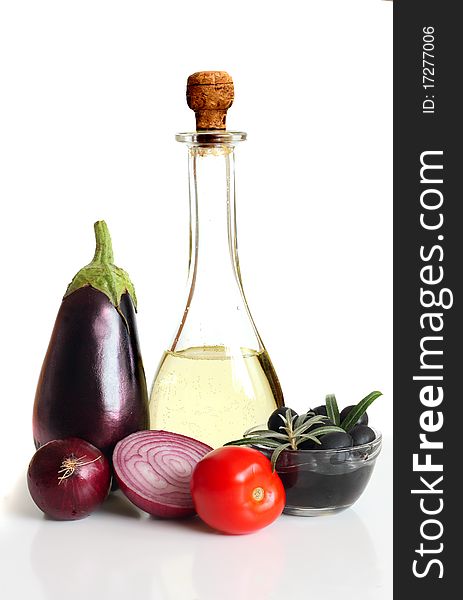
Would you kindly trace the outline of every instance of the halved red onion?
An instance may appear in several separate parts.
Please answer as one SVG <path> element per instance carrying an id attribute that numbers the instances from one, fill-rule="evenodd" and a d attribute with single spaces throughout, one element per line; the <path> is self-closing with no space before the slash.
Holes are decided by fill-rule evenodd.
<path id="1" fill-rule="evenodd" d="M 138 507 L 152 515 L 165 518 L 175 518 L 188 516 L 195 513 L 193 502 L 190 491 L 190 481 L 195 466 L 212 448 L 204 443 L 183 435 L 159 430 L 149 430 L 133 433 L 117 443 L 113 455 L 114 472 L 121 491 Z"/>

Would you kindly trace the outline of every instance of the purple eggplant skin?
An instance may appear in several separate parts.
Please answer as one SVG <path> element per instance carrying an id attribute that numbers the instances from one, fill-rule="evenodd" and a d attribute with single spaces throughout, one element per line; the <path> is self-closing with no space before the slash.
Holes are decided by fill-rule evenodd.
<path id="1" fill-rule="evenodd" d="M 131 297 L 128 293 L 122 294 L 119 308 L 126 321 L 105 294 L 88 285 L 76 290 L 62 300 L 39 378 L 33 410 L 33 437 L 37 448 L 51 440 L 72 437 L 84 439 L 98 448 L 111 460 L 114 447 L 119 440 L 132 433 L 149 427 L 148 396 L 137 331 L 135 312 Z"/>

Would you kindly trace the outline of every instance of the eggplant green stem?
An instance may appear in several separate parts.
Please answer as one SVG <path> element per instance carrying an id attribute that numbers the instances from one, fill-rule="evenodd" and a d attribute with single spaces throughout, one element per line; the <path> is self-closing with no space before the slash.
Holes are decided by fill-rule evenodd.
<path id="1" fill-rule="evenodd" d="M 137 306 L 137 301 L 134 287 L 128 274 L 122 269 L 114 265 L 114 258 L 110 233 L 105 221 L 97 221 L 94 226 L 96 245 L 94 256 L 91 262 L 80 270 L 75 276 L 69 285 L 65 294 L 65 298 L 82 287 L 90 286 L 106 295 L 117 310 L 123 316 L 120 310 L 121 297 L 125 293 L 129 294 L 136 310 Z"/>
<path id="2" fill-rule="evenodd" d="M 92 263 L 107 263 L 114 264 L 114 258 L 111 237 L 107 225 L 105 221 L 98 221 L 94 223 L 94 228 L 96 243 L 96 247 L 94 257 Z"/>

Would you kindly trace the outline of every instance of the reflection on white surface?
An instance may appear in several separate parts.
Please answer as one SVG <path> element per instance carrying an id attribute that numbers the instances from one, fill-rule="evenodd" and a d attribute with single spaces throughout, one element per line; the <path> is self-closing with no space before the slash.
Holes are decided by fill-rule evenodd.
<path id="1" fill-rule="evenodd" d="M 356 507 L 334 516 L 311 518 L 283 516 L 271 526 L 255 534 L 244 536 L 226 536 L 213 532 L 197 518 L 181 521 L 163 521 L 150 518 L 136 509 L 118 492 L 110 497 L 101 510 L 83 521 L 57 522 L 44 518 L 29 498 L 24 479 L 7 499 L 6 512 L 2 517 L 2 532 L 0 540 L 2 596 L 9 599 L 30 598 L 52 600 L 132 599 L 137 600 L 268 600 L 309 596 L 318 600 L 345 599 L 386 600 L 389 557 L 384 555 L 385 542 L 376 532 L 389 536 L 389 518 L 385 511 L 389 497 L 386 492 L 388 487 L 381 468 L 374 474 L 373 481 Z"/>

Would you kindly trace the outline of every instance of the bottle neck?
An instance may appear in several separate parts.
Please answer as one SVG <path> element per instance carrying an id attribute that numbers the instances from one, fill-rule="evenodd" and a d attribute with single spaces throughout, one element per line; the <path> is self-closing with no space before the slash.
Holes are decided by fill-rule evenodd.
<path id="1" fill-rule="evenodd" d="M 235 205 L 235 175 L 234 146 L 229 144 L 203 146 L 193 145 L 189 147 L 190 237 L 189 275 L 188 280 L 189 294 L 183 319 L 172 348 L 177 349 L 194 345 L 228 345 L 236 342 L 230 342 L 230 321 L 236 322 L 236 339 L 241 346 L 260 350 L 261 343 L 247 306 L 242 286 L 238 256 Z"/>
<path id="2" fill-rule="evenodd" d="M 221 284 L 242 286 L 236 267 L 238 261 L 236 237 L 234 155 L 234 149 L 230 146 L 218 146 L 216 147 L 189 147 L 190 222 L 190 277 L 201 278 L 200 282 L 216 286 Z"/>

